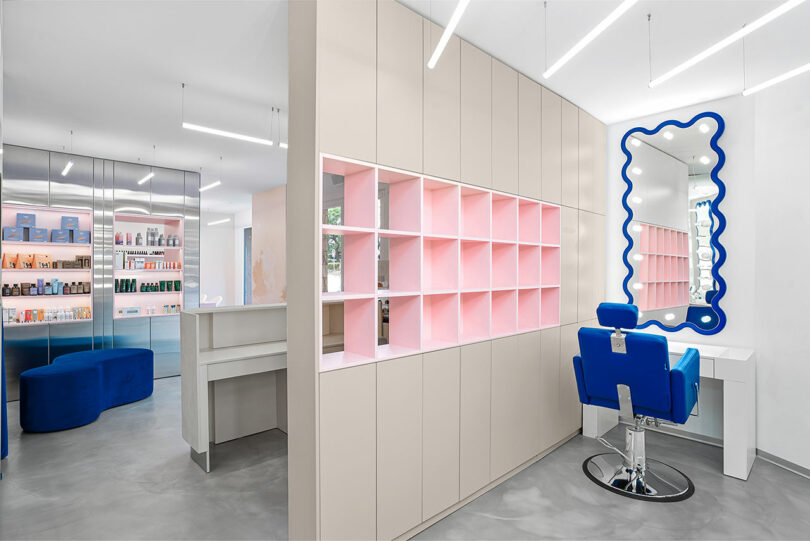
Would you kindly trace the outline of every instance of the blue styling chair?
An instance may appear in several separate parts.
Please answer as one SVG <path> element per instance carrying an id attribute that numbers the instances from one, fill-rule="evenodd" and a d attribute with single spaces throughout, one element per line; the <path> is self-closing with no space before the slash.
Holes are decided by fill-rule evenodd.
<path id="1" fill-rule="evenodd" d="M 579 396 L 583 404 L 619 410 L 621 418 L 634 423 L 626 428 L 625 451 L 621 451 L 602 438 L 598 440 L 615 452 L 591 456 L 583 464 L 584 473 L 600 486 L 629 497 L 654 501 L 681 501 L 694 494 L 694 485 L 683 473 L 661 462 L 645 457 L 645 426 L 659 426 L 663 423 L 684 424 L 699 399 L 699 352 L 691 347 L 671 369 L 666 337 L 639 332 L 621 332 L 636 327 L 638 322 L 638 307 L 629 304 L 601 303 L 597 310 L 599 325 L 616 329 L 581 328 L 578 334 L 580 353 L 573 361 Z"/>

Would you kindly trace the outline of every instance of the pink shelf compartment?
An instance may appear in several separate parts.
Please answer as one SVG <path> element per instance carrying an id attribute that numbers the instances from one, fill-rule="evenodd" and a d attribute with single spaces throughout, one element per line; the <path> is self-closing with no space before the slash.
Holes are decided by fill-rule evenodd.
<path id="1" fill-rule="evenodd" d="M 484 292 L 469 292 L 461 294 L 461 320 L 460 331 L 461 335 L 460 339 L 462 343 L 466 343 L 484 340 L 489 338 L 490 334 L 490 324 L 491 304 L 490 291 Z"/>
<path id="2" fill-rule="evenodd" d="M 388 229 L 395 231 L 420 232 L 421 188 L 421 178 L 414 174 L 382 168 L 378 168 L 378 184 L 387 184 L 389 192 L 388 209 Z"/>
<path id="3" fill-rule="evenodd" d="M 521 331 L 527 331 L 539 329 L 540 327 L 541 289 L 523 289 L 518 291 L 518 329 Z"/>
<path id="4" fill-rule="evenodd" d="M 518 287 L 539 287 L 541 280 L 541 248 L 537 246 L 518 245 Z"/>
<path id="5" fill-rule="evenodd" d="M 541 271 L 542 285 L 560 285 L 560 247 L 549 247 L 545 246 L 541 248 Z"/>
<path id="6" fill-rule="evenodd" d="M 343 293 L 362 293 L 373 294 L 376 290 L 375 278 L 376 274 L 375 270 L 376 258 L 375 235 L 371 233 L 356 233 L 358 234 L 343 235 L 343 257 L 341 270 L 343 274 Z M 327 239 L 323 238 L 322 245 L 325 249 Z"/>
<path id="7" fill-rule="evenodd" d="M 517 333 L 517 292 L 513 290 L 495 291 L 491 292 L 492 314 L 491 318 L 492 332 L 492 336 L 501 336 Z"/>
<path id="8" fill-rule="evenodd" d="M 357 227 L 375 228 L 376 206 L 376 173 L 374 167 L 348 161 L 324 157 L 322 164 L 322 172 L 342 176 L 343 180 L 342 188 L 343 192 L 342 218 L 341 225 Z M 328 206 L 327 194 L 329 189 L 339 190 L 334 186 L 327 186 L 326 182 L 332 182 L 331 178 L 323 177 L 324 206 Z"/>
<path id="9" fill-rule="evenodd" d="M 377 358 L 388 358 L 417 353 L 421 348 L 420 295 L 409 296 L 379 297 L 378 303 L 389 300 L 388 344 L 376 346 Z M 380 329 L 378 334 L 382 334 Z"/>
<path id="10" fill-rule="evenodd" d="M 518 213 L 517 197 L 492 192 L 492 238 L 495 240 L 513 242 L 517 240 Z"/>
<path id="11" fill-rule="evenodd" d="M 422 291 L 453 290 L 458 289 L 459 241 L 454 239 L 423 238 Z"/>
<path id="12" fill-rule="evenodd" d="M 490 274 L 491 266 L 490 262 L 491 250 L 489 242 L 473 241 L 462 240 L 460 245 L 461 247 L 461 290 L 472 290 L 489 289 L 490 285 Z"/>
<path id="13" fill-rule="evenodd" d="M 517 244 L 492 242 L 492 288 L 514 288 L 517 284 Z"/>
<path id="14" fill-rule="evenodd" d="M 554 287 L 552 288 L 544 288 L 541 290 L 540 317 L 540 323 L 543 328 L 552 326 L 556 326 L 560 324 L 560 287 Z"/>
<path id="15" fill-rule="evenodd" d="M 489 239 L 491 234 L 490 228 L 491 210 L 491 192 L 467 187 L 461 187 L 461 236 L 470 238 Z"/>
<path id="16" fill-rule="evenodd" d="M 540 244 L 541 240 L 541 203 L 527 199 L 519 199 L 518 210 L 518 238 L 519 242 Z"/>
<path id="17" fill-rule="evenodd" d="M 420 251 L 420 237 L 392 237 L 388 239 L 389 247 L 389 290 L 393 292 L 420 291 L 420 270 L 421 266 Z"/>
<path id="18" fill-rule="evenodd" d="M 343 326 L 344 351 L 322 354 L 321 370 L 366 362 L 371 362 L 375 359 L 376 347 L 375 333 L 376 325 L 376 301 L 372 298 L 368 299 L 344 300 L 343 305 L 343 321 L 352 322 Z"/>
<path id="19" fill-rule="evenodd" d="M 423 234 L 428 235 L 432 234 L 458 236 L 459 230 L 459 186 L 448 183 L 426 178 L 423 182 Z"/>
<path id="20" fill-rule="evenodd" d="M 561 241 L 561 212 L 560 207 L 543 203 L 542 208 L 542 240 L 543 244 L 559 245 Z"/>
<path id="21" fill-rule="evenodd" d="M 439 349 L 445 347 L 450 347 L 458 344 L 458 313 L 459 303 L 458 294 L 447 294 L 426 295 L 422 297 L 423 304 L 422 319 L 422 350 Z"/>

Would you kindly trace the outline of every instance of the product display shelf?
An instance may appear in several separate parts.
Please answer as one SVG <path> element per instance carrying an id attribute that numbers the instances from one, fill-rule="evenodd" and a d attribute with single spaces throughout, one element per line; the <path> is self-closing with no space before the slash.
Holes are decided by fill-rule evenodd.
<path id="1" fill-rule="evenodd" d="M 324 290 L 340 287 L 340 291 L 321 291 L 323 307 L 321 372 L 466 344 L 559 325 L 560 279 L 560 207 L 538 201 L 332 156 L 322 156 L 323 222 L 321 226 L 323 248 L 342 245 L 342 255 L 330 254 L 330 280 L 324 279 Z M 378 257 L 388 257 L 380 268 L 378 284 Z M 330 235 L 340 236 L 339 244 Z M 322 269 L 327 270 L 325 254 Z"/>
<path id="2" fill-rule="evenodd" d="M 17 241 L 12 241 L 2 240 L 4 245 L 30 248 L 45 247 L 60 247 L 81 248 L 85 248 L 88 252 L 93 245 L 90 243 L 70 243 L 48 242 Z"/>
<path id="3" fill-rule="evenodd" d="M 688 233 L 673 229 L 639 222 L 632 230 L 639 233 L 639 250 L 638 254 L 639 280 L 635 286 L 637 292 L 639 309 L 643 311 L 671 308 L 688 305 L 689 301 L 689 280 Z"/>
<path id="4" fill-rule="evenodd" d="M 77 269 L 57 268 L 13 268 L 5 268 L 1 270 L 4 275 L 20 273 L 29 274 L 43 274 L 64 273 L 85 274 L 89 275 L 92 273 L 92 269 L 88 268 Z"/>
<path id="5" fill-rule="evenodd" d="M 94 320 L 91 318 L 87 319 L 80 319 L 57 321 L 44 321 L 40 322 L 18 323 L 5 323 L 4 327 L 8 328 L 25 327 L 30 327 L 48 325 L 61 325 L 83 323 L 91 322 Z"/>

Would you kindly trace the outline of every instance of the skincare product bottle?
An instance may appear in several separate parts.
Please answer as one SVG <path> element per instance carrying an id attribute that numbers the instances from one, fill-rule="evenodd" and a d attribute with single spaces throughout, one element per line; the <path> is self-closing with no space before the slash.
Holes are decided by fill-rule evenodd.
<path id="1" fill-rule="evenodd" d="M 69 295 L 70 293 L 70 285 L 67 283 L 65 283 L 62 294 L 65 295 Z"/>
<path id="2" fill-rule="evenodd" d="M 43 295 L 44 293 L 44 280 L 42 279 L 37 279 L 37 294 L 39 295 Z"/>
<path id="3" fill-rule="evenodd" d="M 70 294 L 74 295 L 78 293 L 78 291 L 77 286 L 75 282 L 72 282 L 70 288 Z"/>
<path id="4" fill-rule="evenodd" d="M 14 284 L 12 288 L 12 292 L 11 295 L 14 296 L 20 296 L 21 294 L 21 289 L 19 285 L 18 284 Z"/>
<path id="5" fill-rule="evenodd" d="M 115 293 L 119 293 L 119 279 L 115 279 L 114 284 L 114 289 Z"/>
<path id="6" fill-rule="evenodd" d="M 2 296 L 9 296 L 10 292 L 10 287 L 9 289 L 8 284 L 3 284 L 2 291 Z"/>
<path id="7" fill-rule="evenodd" d="M 136 245 L 139 246 L 143 245 L 143 237 L 141 233 L 137 233 L 135 240 Z"/>
<path id="8" fill-rule="evenodd" d="M 126 243 L 128 246 L 132 245 L 132 234 L 130 233 L 126 233 Z"/>
<path id="9" fill-rule="evenodd" d="M 91 282 L 83 282 L 83 287 L 82 291 L 84 294 L 88 294 L 91 292 L 90 283 Z"/>

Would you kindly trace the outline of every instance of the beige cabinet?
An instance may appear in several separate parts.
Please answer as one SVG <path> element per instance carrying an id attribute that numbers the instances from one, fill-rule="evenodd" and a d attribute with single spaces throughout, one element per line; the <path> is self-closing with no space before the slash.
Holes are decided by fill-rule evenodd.
<path id="1" fill-rule="evenodd" d="M 594 158 L 595 142 L 595 129 L 596 119 L 581 109 L 579 111 L 579 167 L 579 208 L 593 213 L 596 199 L 594 192 L 595 188 L 594 170 L 595 156 Z"/>
<path id="2" fill-rule="evenodd" d="M 605 295 L 605 216 L 590 212 L 579 210 L 579 233 L 578 286 L 578 322 L 587 321 L 594 318 L 598 304 L 604 301 Z"/>
<path id="3" fill-rule="evenodd" d="M 460 500 L 485 486 L 490 480 L 491 383 L 492 357 L 492 346 L 490 341 L 461 346 L 460 387 Z"/>
<path id="4" fill-rule="evenodd" d="M 557 436 L 558 440 L 568 436 L 581 428 L 582 424 L 582 410 L 573 368 L 573 357 L 579 354 L 578 336 L 579 324 L 560 326 L 559 391 L 559 431 Z"/>
<path id="5" fill-rule="evenodd" d="M 460 418 L 460 347 L 443 350 L 423 354 L 423 468 L 422 517 L 426 520 L 459 501 L 459 468 L 460 446 L 459 442 Z"/>
<path id="6" fill-rule="evenodd" d="M 607 162 L 607 151 L 606 126 L 594 118 L 593 155 L 593 185 L 594 199 L 593 204 L 594 212 L 601 215 L 606 215 Z"/>
<path id="7" fill-rule="evenodd" d="M 543 201 L 560 204 L 562 193 L 562 126 L 562 99 L 555 93 L 543 87 L 542 92 L 542 184 L 541 197 Z"/>
<path id="8" fill-rule="evenodd" d="M 423 36 L 424 116 L 423 156 L 424 162 L 423 172 L 426 174 L 459 181 L 460 171 L 460 41 L 455 35 L 450 38 L 442 55 L 434 69 L 427 69 L 427 63 L 441 36 L 444 29 L 424 19 Z"/>
<path id="9" fill-rule="evenodd" d="M 518 335 L 519 353 L 521 360 L 520 371 L 522 375 L 521 396 L 521 409 L 524 413 L 520 420 L 524 427 L 524 434 L 522 456 L 522 463 L 543 451 L 541 434 L 547 430 L 544 426 L 542 414 L 543 408 L 541 363 L 542 349 L 542 330 Z"/>
<path id="10" fill-rule="evenodd" d="M 560 440 L 560 431 L 561 420 L 559 410 L 559 401 L 560 391 L 559 387 L 560 353 L 560 327 L 553 327 L 541 331 L 540 352 L 540 446 L 541 451 L 549 448 Z"/>
<path id="11" fill-rule="evenodd" d="M 321 535 L 323 539 L 341 540 L 372 539 L 376 538 L 376 365 L 370 364 L 320 374 L 320 439 L 320 495 Z"/>
<path id="12" fill-rule="evenodd" d="M 517 194 L 519 190 L 518 167 L 518 74 L 515 70 L 492 58 L 492 184 L 494 189 Z"/>
<path id="13" fill-rule="evenodd" d="M 461 182 L 488 188 L 492 186 L 492 61 L 490 56 L 467 42 L 461 40 L 461 86 L 460 90 L 461 112 L 461 153 L 460 176 Z"/>
<path id="14" fill-rule="evenodd" d="M 578 232 L 579 226 L 579 212 L 575 209 L 565 206 L 561 208 L 561 277 L 560 320 L 563 325 L 577 322 L 578 298 L 578 274 L 579 244 Z"/>
<path id="15" fill-rule="evenodd" d="M 566 100 L 561 100 L 561 204 L 578 209 L 579 201 L 579 108 Z"/>
<path id="16" fill-rule="evenodd" d="M 378 363 L 376 392 L 377 416 L 377 539 L 393 539 L 422 522 L 422 357 L 417 355 Z"/>
<path id="17" fill-rule="evenodd" d="M 423 132 L 422 125 L 423 69 L 423 18 L 394 0 L 378 0 L 377 69 L 377 163 L 413 171 L 422 171 Z"/>
<path id="18" fill-rule="evenodd" d="M 376 161 L 376 117 L 377 7 L 376 0 L 356 0 L 351 2 L 319 2 L 317 6 L 318 44 L 318 79 L 320 151 L 372 162 Z"/>
<path id="19" fill-rule="evenodd" d="M 522 74 L 518 74 L 518 102 L 519 106 L 518 129 L 518 163 L 519 195 L 536 199 L 541 198 L 541 104 L 541 86 Z"/>

